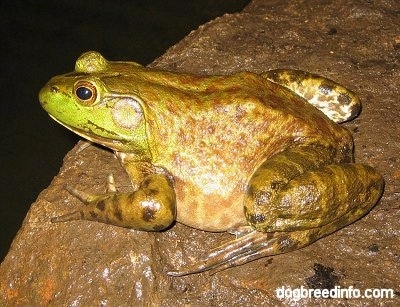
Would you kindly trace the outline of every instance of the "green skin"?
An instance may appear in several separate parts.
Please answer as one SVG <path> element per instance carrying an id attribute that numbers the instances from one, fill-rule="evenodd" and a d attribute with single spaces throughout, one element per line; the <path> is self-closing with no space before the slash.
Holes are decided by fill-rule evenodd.
<path id="1" fill-rule="evenodd" d="M 304 72 L 292 70 L 273 70 L 260 75 L 244 72 L 228 76 L 199 76 L 155 70 L 130 62 L 109 62 L 96 52 L 87 52 L 77 60 L 74 72 L 52 78 L 39 93 L 40 103 L 53 119 L 84 138 L 112 149 L 131 178 L 132 192 L 120 194 L 115 187 L 113 177 L 109 176 L 107 192 L 102 195 L 90 195 L 73 188 L 67 189 L 87 205 L 79 210 L 53 218 L 52 222 L 57 222 L 85 219 L 146 231 L 158 231 L 168 228 L 176 221 L 198 229 L 209 231 L 227 231 L 236 235 L 236 239 L 216 248 L 196 263 L 168 274 L 177 276 L 209 270 L 213 272 L 248 262 L 261 257 L 288 252 L 305 246 L 361 218 L 377 203 L 385 185 L 382 177 L 374 168 L 353 162 L 353 142 L 350 133 L 336 123 L 354 118 L 360 110 L 360 101 L 351 91 L 328 79 Z"/>

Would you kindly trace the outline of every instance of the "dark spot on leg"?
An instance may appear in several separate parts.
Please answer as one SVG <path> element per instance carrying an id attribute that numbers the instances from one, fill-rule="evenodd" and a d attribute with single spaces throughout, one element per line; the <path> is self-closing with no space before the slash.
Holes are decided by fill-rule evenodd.
<path id="1" fill-rule="evenodd" d="M 93 219 L 97 219 L 98 218 L 98 214 L 93 211 L 90 211 L 89 213 L 91 218 Z"/>
<path id="2" fill-rule="evenodd" d="M 121 206 L 120 207 L 120 202 L 119 198 L 114 195 L 115 196 L 111 198 L 112 202 L 112 211 L 110 211 L 111 214 L 120 221 L 122 221 L 123 220 Z"/>
<path id="3" fill-rule="evenodd" d="M 248 196 L 253 197 L 253 196 L 255 192 L 254 186 L 251 184 L 247 187 L 247 192 L 246 192 Z"/>
<path id="4" fill-rule="evenodd" d="M 352 99 L 347 95 L 342 93 L 340 94 L 339 94 L 338 98 L 337 98 L 340 105 L 349 105 L 352 101 Z"/>
<path id="5" fill-rule="evenodd" d="M 123 220 L 122 213 L 121 209 L 118 207 L 116 207 L 114 211 L 114 214 L 116 218 L 120 221 L 122 221 Z"/>
<path id="6" fill-rule="evenodd" d="M 145 222 L 149 222 L 155 218 L 156 210 L 155 210 L 152 208 L 147 206 L 142 209 L 142 218 Z"/>
<path id="7" fill-rule="evenodd" d="M 323 83 L 318 87 L 319 91 L 325 95 L 330 95 L 333 89 L 331 85 L 324 83 Z"/>
<path id="8" fill-rule="evenodd" d="M 148 189 L 149 193 L 147 194 L 150 196 L 155 196 L 160 192 L 156 189 Z"/>
<path id="9" fill-rule="evenodd" d="M 141 185 L 141 186 L 145 188 L 149 186 L 148 185 L 151 183 L 151 179 L 149 178 L 145 178 L 147 179 L 144 179 Z"/>
<path id="10" fill-rule="evenodd" d="M 271 186 L 270 184 L 272 190 L 276 190 L 282 188 L 283 185 L 284 187 L 285 182 L 281 181 L 275 181 L 271 182 Z"/>
<path id="11" fill-rule="evenodd" d="M 369 247 L 368 245 L 368 250 L 373 253 L 377 253 L 379 250 L 379 246 L 376 244 L 375 243 L 371 244 Z"/>
<path id="12" fill-rule="evenodd" d="M 105 202 L 106 201 L 102 200 L 100 201 L 96 204 L 96 208 L 100 210 L 100 211 L 104 211 L 105 207 Z"/>
<path id="13" fill-rule="evenodd" d="M 250 214 L 249 217 L 249 222 L 253 224 L 256 224 L 264 222 L 266 219 L 266 218 L 263 214 L 257 213 L 255 214 Z"/>

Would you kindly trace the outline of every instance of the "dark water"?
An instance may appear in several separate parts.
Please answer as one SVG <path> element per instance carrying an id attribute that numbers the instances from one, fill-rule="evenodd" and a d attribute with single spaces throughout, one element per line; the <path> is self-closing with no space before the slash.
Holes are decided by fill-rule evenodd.
<path id="1" fill-rule="evenodd" d="M 51 120 L 41 108 L 37 99 L 37 94 L 42 85 L 52 76 L 73 70 L 75 60 L 82 53 L 89 50 L 98 50 L 110 60 L 133 60 L 144 65 L 149 63 L 162 54 L 170 46 L 176 43 L 191 31 L 206 22 L 225 13 L 240 11 L 250 0 L 206 0 L 196 1 L 178 0 L 174 1 L 160 0 L 89 1 L 75 0 L 66 1 L 30 0 L 9 1 L 5 0 L 0 5 L 1 92 L 2 90 L 0 131 L 1 135 L 1 181 L 0 222 L 0 262 L 3 259 L 31 204 L 57 173 L 62 163 L 62 158 L 77 141 L 77 137 Z"/>

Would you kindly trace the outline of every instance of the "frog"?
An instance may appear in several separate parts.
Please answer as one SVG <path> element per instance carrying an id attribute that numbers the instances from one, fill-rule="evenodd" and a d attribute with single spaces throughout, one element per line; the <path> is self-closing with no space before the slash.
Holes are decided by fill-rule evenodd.
<path id="1" fill-rule="evenodd" d="M 298 250 L 353 223 L 368 213 L 380 199 L 384 189 L 384 178 L 374 167 L 354 162 L 354 143 L 350 131 L 339 124 L 359 116 L 361 101 L 354 92 L 330 79 L 308 72 L 292 69 L 276 69 L 258 73 L 243 71 L 230 74 L 210 75 L 193 74 L 147 67 L 134 62 L 106 60 L 99 52 L 89 51 L 77 58 L 73 72 L 53 77 L 39 92 L 39 101 L 44 109 L 55 121 L 83 138 L 112 150 L 129 176 L 131 184 L 129 191 L 120 192 L 112 175 L 107 178 L 106 192 L 96 195 L 70 186 L 65 188 L 84 204 L 72 212 L 57 215 L 50 220 L 55 223 L 86 220 L 148 232 L 167 231 L 177 223 L 208 232 L 228 232 L 235 237 L 210 250 L 197 260 L 166 272 L 171 276 L 180 276 L 207 271 L 211 274 L 261 258 Z"/>

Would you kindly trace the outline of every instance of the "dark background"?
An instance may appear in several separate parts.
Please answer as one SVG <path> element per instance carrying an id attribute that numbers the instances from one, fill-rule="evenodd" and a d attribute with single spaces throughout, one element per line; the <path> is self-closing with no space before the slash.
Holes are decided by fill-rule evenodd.
<path id="1" fill-rule="evenodd" d="M 39 105 L 37 94 L 40 89 L 50 77 L 73 70 L 75 61 L 80 54 L 89 50 L 99 50 L 108 60 L 131 60 L 145 65 L 151 62 L 201 24 L 229 12 L 239 12 L 250 0 L 208 0 L 194 1 L 180 0 L 172 1 L 164 0 L 82 1 L 20 0 L 18 1 L 2 1 L 0 8 L 1 91 L 2 89 L 0 131 L 1 135 L 1 160 L 0 241 L 0 261 L 2 261 L 31 204 L 57 173 L 62 163 L 63 156 L 77 143 L 78 137 L 52 121 Z"/>

